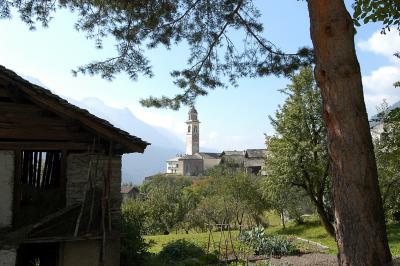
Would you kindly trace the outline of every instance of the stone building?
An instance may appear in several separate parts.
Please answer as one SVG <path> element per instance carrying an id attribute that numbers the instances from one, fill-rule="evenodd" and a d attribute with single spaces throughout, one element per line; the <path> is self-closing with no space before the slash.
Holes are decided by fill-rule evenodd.
<path id="1" fill-rule="evenodd" d="M 143 152 L 148 144 L 140 139 L 116 128 L 106 121 L 92 115 L 87 111 L 74 106 L 45 89 L 30 83 L 4 67 L 0 66 L 0 237 L 0 266 L 29 265 L 36 261 L 42 266 L 88 266 L 103 265 L 116 266 L 120 264 L 120 251 L 121 155 L 125 153 Z"/>
<path id="2" fill-rule="evenodd" d="M 121 188 L 122 202 L 125 202 L 130 199 L 134 199 L 138 197 L 140 193 L 139 188 L 135 186 L 129 185 L 122 185 Z"/>
<path id="3" fill-rule="evenodd" d="M 244 168 L 246 173 L 258 174 L 265 175 L 264 171 L 263 170 L 263 166 L 265 165 L 265 161 L 267 150 L 265 149 L 247 149 L 246 151 L 245 149 L 244 162 Z"/>
<path id="4" fill-rule="evenodd" d="M 266 149 L 248 149 L 241 151 L 223 151 L 220 156 L 221 158 L 221 163 L 228 164 L 233 167 L 243 168 L 246 173 L 257 174 L 264 175 L 263 167 L 265 163 Z"/>

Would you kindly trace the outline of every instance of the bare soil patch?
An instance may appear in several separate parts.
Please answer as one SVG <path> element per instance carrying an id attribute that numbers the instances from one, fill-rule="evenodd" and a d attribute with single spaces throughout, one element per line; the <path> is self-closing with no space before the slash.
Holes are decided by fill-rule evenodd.
<path id="1" fill-rule="evenodd" d="M 269 259 L 274 265 L 281 266 L 293 265 L 294 266 L 338 266 L 337 260 L 337 256 L 332 254 L 312 253 L 309 254 L 305 254 L 292 256 L 286 256 L 279 258 L 273 258 Z M 400 258 L 395 258 L 393 266 L 400 266 Z M 256 266 L 256 263 L 252 264 Z"/>

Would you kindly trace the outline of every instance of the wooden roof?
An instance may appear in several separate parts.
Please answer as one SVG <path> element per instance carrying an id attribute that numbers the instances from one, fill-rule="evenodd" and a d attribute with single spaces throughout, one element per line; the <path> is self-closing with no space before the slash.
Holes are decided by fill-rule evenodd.
<path id="1" fill-rule="evenodd" d="M 53 113 L 62 118 L 71 120 L 79 124 L 90 133 L 97 135 L 108 141 L 112 141 L 114 145 L 118 145 L 120 150 L 124 153 L 138 152 L 143 153 L 146 147 L 150 144 L 137 137 L 132 135 L 127 132 L 115 127 L 107 121 L 89 113 L 88 111 L 71 104 L 67 101 L 54 94 L 50 91 L 37 85 L 33 84 L 19 76 L 14 72 L 0 65 L 0 89 L 3 89 L 13 95 L 17 94 L 19 98 L 20 96 L 36 105 Z M 1 92 L 0 97 L 2 97 Z"/>

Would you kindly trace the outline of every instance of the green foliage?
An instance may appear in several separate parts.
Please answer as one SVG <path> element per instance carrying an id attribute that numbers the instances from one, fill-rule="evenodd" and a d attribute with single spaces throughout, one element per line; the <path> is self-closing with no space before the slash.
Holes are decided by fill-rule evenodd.
<path id="1" fill-rule="evenodd" d="M 381 112 L 378 116 L 378 120 L 383 124 L 383 132 L 380 138 L 374 139 L 375 150 L 375 154 L 377 165 L 380 186 L 385 213 L 387 218 L 400 222 L 398 215 L 400 214 L 400 166 L 399 162 L 400 154 L 400 108 L 389 110 L 386 104 L 384 103 L 381 108 Z"/>
<path id="2" fill-rule="evenodd" d="M 301 69 L 299 73 L 291 77 L 291 84 L 281 91 L 288 96 L 285 102 L 276 113 L 274 118 L 270 117 L 271 122 L 277 132 L 275 136 L 267 137 L 267 152 L 266 167 L 267 177 L 263 179 L 264 195 L 271 203 L 276 210 L 283 215 L 285 211 L 292 210 L 293 213 L 298 213 L 300 207 L 298 203 L 303 201 L 305 194 L 311 203 L 316 207 L 321 220 L 326 220 L 333 233 L 333 227 L 328 222 L 332 220 L 331 180 L 329 176 L 329 165 L 326 130 L 322 118 L 322 101 L 319 90 L 316 85 L 311 67 Z"/>
<path id="3" fill-rule="evenodd" d="M 142 201 L 146 208 L 146 221 L 145 225 L 146 233 L 151 234 L 163 232 L 167 234 L 171 232 L 175 226 L 182 221 L 186 209 L 190 203 L 191 200 L 195 201 L 195 199 L 190 198 L 190 195 L 184 194 L 183 189 L 191 185 L 191 181 L 189 178 L 180 176 L 173 176 L 159 175 L 144 183 L 140 188 L 143 195 L 144 195 Z"/>
<path id="4" fill-rule="evenodd" d="M 257 255 L 265 255 L 280 256 L 293 254 L 296 250 L 294 244 L 285 237 L 276 235 L 267 235 L 267 234 L 262 227 L 255 227 L 251 230 L 242 232 L 239 236 L 239 241 L 243 242 L 249 246 L 254 250 Z"/>
<path id="5" fill-rule="evenodd" d="M 390 30 L 390 27 L 397 27 L 398 30 L 400 30 L 400 0 L 356 0 L 353 6 L 354 10 L 353 16 L 355 25 L 360 26 L 360 20 L 365 24 L 372 22 L 379 22 L 383 23 L 383 28 L 382 30 L 383 34 L 386 30 Z"/>
<path id="6" fill-rule="evenodd" d="M 400 81 L 398 81 L 394 83 L 394 87 L 399 88 L 400 88 Z M 400 53 L 398 52 L 393 55 L 399 59 L 400 59 Z"/>
<path id="7" fill-rule="evenodd" d="M 260 177 L 244 173 L 242 169 L 225 165 L 220 165 L 207 172 L 209 176 L 204 178 L 196 184 L 194 189 L 203 197 L 195 212 L 198 218 L 209 223 L 234 223 L 239 226 L 246 221 L 260 223 L 259 217 L 268 206 L 262 195 L 260 188 Z"/>
<path id="8" fill-rule="evenodd" d="M 166 264 L 166 265 L 170 265 L 171 263 L 181 265 L 202 265 L 214 263 L 218 263 L 218 258 L 214 255 L 211 254 L 207 255 L 203 249 L 195 244 L 184 239 L 180 239 L 175 241 L 170 242 L 164 247 L 158 255 L 158 257 L 162 259 Z"/>
<path id="9" fill-rule="evenodd" d="M 153 177 L 151 180 L 145 182 L 140 188 L 141 192 L 141 196 L 138 200 L 145 208 L 145 218 L 144 229 L 147 234 L 157 234 L 161 233 L 168 234 L 175 230 L 184 230 L 187 234 L 191 229 L 200 230 L 207 230 L 207 224 L 233 223 L 238 226 L 250 223 L 260 224 L 263 221 L 259 218 L 264 210 L 268 207 L 263 197 L 260 188 L 260 177 L 252 175 L 245 174 L 242 169 L 234 167 L 232 168 L 228 165 L 221 165 L 208 172 L 209 176 L 205 176 L 195 179 L 179 176 L 161 175 Z"/>
<path id="10" fill-rule="evenodd" d="M 140 265 L 144 260 L 147 251 L 148 245 L 142 237 L 143 231 L 145 213 L 143 205 L 139 202 L 133 200 L 129 200 L 122 205 L 122 228 L 121 251 L 121 265 Z"/>

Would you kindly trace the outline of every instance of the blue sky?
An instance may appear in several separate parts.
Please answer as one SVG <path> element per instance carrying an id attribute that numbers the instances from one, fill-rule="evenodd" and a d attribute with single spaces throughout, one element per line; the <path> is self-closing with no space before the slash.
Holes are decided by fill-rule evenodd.
<path id="1" fill-rule="evenodd" d="M 146 52 L 152 62 L 155 77 L 151 79 L 142 76 L 136 81 L 132 81 L 125 75 L 119 75 L 114 81 L 109 82 L 98 77 L 84 76 L 72 77 L 71 70 L 94 59 L 105 58 L 114 54 L 112 41 L 106 42 L 103 50 L 96 50 L 92 41 L 86 39 L 83 33 L 73 30 L 74 16 L 64 10 L 57 13 L 49 28 L 44 29 L 40 27 L 33 32 L 15 16 L 12 20 L 0 20 L 0 64 L 21 74 L 37 78 L 45 85 L 59 95 L 79 100 L 89 97 L 96 97 L 111 106 L 121 108 L 127 107 L 139 118 L 152 125 L 157 125 L 168 129 L 184 140 L 187 107 L 177 111 L 161 109 L 146 109 L 141 107 L 138 101 L 149 96 L 174 95 L 177 91 L 169 74 L 173 69 L 181 69 L 185 66 L 187 53 L 184 47 L 175 47 L 169 51 L 162 48 Z M 260 148 L 264 146 L 264 133 L 272 134 L 273 130 L 268 119 L 268 115 L 273 115 L 278 105 L 283 103 L 285 97 L 277 91 L 288 83 L 287 79 L 273 77 L 254 79 L 242 79 L 237 88 L 222 89 L 210 92 L 208 96 L 198 99 L 197 104 L 201 126 L 201 146 L 217 150 L 230 149 Z M 362 71 L 367 108 L 370 115 L 375 114 L 375 107 L 385 98 L 390 104 L 400 100 L 400 89 L 394 89 L 392 85 L 395 80 L 400 80 L 400 63 L 396 61 L 392 55 L 395 50 L 400 48 L 400 36 L 394 31 L 385 36 L 379 34 L 380 24 L 371 24 L 359 28 L 356 37 L 356 47 Z M 299 46 L 311 45 L 308 15 L 305 1 L 283 0 L 276 1 L 256 0 L 257 4 L 262 11 L 266 37 L 286 52 L 295 52 Z"/>

